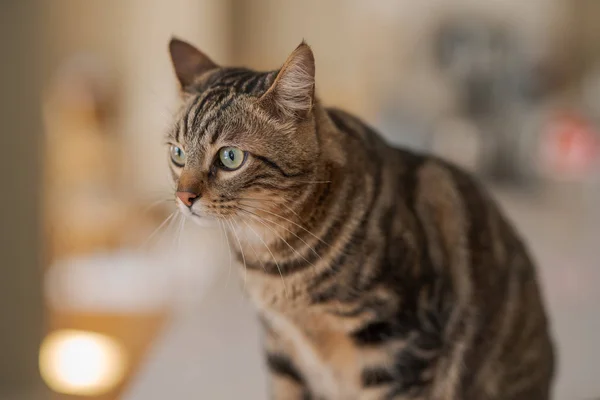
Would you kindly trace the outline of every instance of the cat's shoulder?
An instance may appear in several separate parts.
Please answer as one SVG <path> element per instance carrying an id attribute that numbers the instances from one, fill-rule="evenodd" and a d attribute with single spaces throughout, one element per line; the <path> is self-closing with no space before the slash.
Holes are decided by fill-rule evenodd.
<path id="1" fill-rule="evenodd" d="M 426 153 L 403 147 L 392 146 L 384 140 L 381 134 L 367 123 L 357 116 L 343 110 L 333 107 L 326 109 L 327 114 L 338 130 L 367 144 L 372 144 L 376 148 L 380 149 L 384 147 L 386 152 L 391 151 L 394 155 L 393 167 L 417 177 L 424 183 L 436 185 L 451 184 L 461 191 L 466 191 L 480 193 L 485 191 L 481 186 L 477 178 L 471 173 L 449 161 L 430 153 Z"/>
<path id="2" fill-rule="evenodd" d="M 347 135 L 353 138 L 368 142 L 372 142 L 375 140 L 381 140 L 381 137 L 375 129 L 370 126 L 364 121 L 358 117 L 346 111 L 336 108 L 327 108 L 326 111 L 329 118 L 338 130 Z"/>

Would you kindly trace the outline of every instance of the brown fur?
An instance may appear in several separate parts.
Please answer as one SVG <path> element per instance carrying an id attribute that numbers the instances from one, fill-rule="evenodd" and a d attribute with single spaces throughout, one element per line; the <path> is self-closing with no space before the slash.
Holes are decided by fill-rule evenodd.
<path id="1" fill-rule="evenodd" d="M 247 280 L 245 287 L 263 322 L 268 364 L 273 376 L 272 397 L 279 399 L 393 399 L 548 400 L 553 372 L 553 350 L 533 266 L 521 240 L 490 198 L 469 175 L 441 160 L 390 147 L 362 121 L 342 111 L 324 108 L 314 95 L 314 58 L 308 45 L 300 44 L 279 71 L 261 73 L 239 68 L 200 68 L 191 84 L 180 76 L 185 102 L 168 139 L 186 152 L 187 160 L 183 168 L 171 166 L 179 191 L 191 191 L 200 197 L 189 209 L 182 204 L 180 209 L 194 219 L 214 219 L 226 228 Z M 236 171 L 227 171 L 218 165 L 218 150 L 231 145 L 247 152 L 246 162 Z M 191 53 L 172 57 L 177 74 L 188 75 L 190 59 L 207 66 L 205 56 L 195 49 L 175 44 Z"/>

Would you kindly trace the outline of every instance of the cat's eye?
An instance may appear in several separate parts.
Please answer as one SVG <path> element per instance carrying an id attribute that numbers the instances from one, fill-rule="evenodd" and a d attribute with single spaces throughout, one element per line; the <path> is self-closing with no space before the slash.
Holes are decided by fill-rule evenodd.
<path id="1" fill-rule="evenodd" d="M 219 160 L 220 166 L 226 170 L 232 171 L 240 168 L 243 164 L 246 158 L 246 153 L 240 149 L 235 147 L 224 147 L 219 150 Z"/>
<path id="2" fill-rule="evenodd" d="M 175 145 L 171 145 L 170 150 L 171 159 L 174 164 L 182 168 L 185 164 L 186 158 L 185 152 L 179 147 Z"/>

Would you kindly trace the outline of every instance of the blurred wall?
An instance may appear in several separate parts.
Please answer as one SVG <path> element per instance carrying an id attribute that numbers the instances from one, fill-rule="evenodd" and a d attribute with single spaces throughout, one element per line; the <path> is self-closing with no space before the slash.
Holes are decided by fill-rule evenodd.
<path id="1" fill-rule="evenodd" d="M 41 268 L 41 252 L 39 203 L 41 190 L 39 177 L 41 133 L 38 90 L 39 86 L 38 27 L 38 1 L 30 0 L 0 1 L 0 45 L 2 62 L 0 66 L 0 147 L 3 151 L 0 157 L 0 181 L 2 185 L 0 202 L 0 399 L 42 399 L 41 382 L 38 376 L 37 353 L 42 331 Z"/>
<path id="2" fill-rule="evenodd" d="M 196 44 L 220 62 L 228 63 L 231 58 L 230 0 L 132 0 L 128 1 L 112 0 L 54 0 L 45 6 L 44 46 L 46 79 L 63 62 L 69 57 L 82 53 L 92 55 L 106 64 L 118 90 L 120 118 L 116 122 L 115 128 L 123 137 L 122 155 L 128 167 L 124 177 L 124 185 L 134 193 L 153 193 L 167 187 L 168 175 L 163 137 L 177 102 L 177 87 L 171 66 L 167 48 L 170 37 L 176 35 Z"/>
<path id="3" fill-rule="evenodd" d="M 289 53 L 304 39 L 313 47 L 316 59 L 318 93 L 327 104 L 343 107 L 374 123 L 383 102 L 401 90 L 410 94 L 410 102 L 416 107 L 427 108 L 426 113 L 441 113 L 452 103 L 448 89 L 431 68 L 432 49 L 430 40 L 435 26 L 443 15 L 463 14 L 474 19 L 485 18 L 491 23 L 508 22 L 530 42 L 529 47 L 540 53 L 548 52 L 553 39 L 548 34 L 560 15 L 561 0 L 499 0 L 482 2 L 478 0 L 433 0 L 427 1 L 401 0 L 383 0 L 368 2 L 358 0 L 300 1 L 254 0 L 234 0 L 234 61 L 257 68 L 273 69 L 282 64 Z"/>
<path id="4" fill-rule="evenodd" d="M 377 123 L 381 111 L 391 99 L 407 102 L 416 113 L 432 116 L 442 115 L 454 106 L 453 91 L 432 68 L 431 36 L 442 15 L 465 13 L 473 18 L 485 18 L 491 22 L 507 22 L 528 41 L 528 48 L 543 55 L 555 40 L 552 34 L 563 15 L 564 0 L 497 0 L 490 2 L 471 0 L 433 0 L 426 2 L 387 0 L 368 2 L 357 0 L 303 1 L 247 0 L 131 0 L 127 1 L 111 0 L 55 0 L 45 4 L 44 42 L 46 78 L 66 58 L 80 52 L 96 55 L 106 62 L 118 89 L 120 118 L 115 129 L 123 134 L 122 157 L 128 166 L 123 181 L 124 186 L 136 194 L 156 193 L 169 194 L 166 161 L 162 140 L 177 102 L 176 86 L 166 48 L 170 36 L 174 34 L 193 43 L 222 65 L 241 64 L 260 69 L 274 69 L 281 65 L 303 38 L 313 47 L 316 56 L 318 93 L 326 104 L 339 106 L 357 114 L 372 123 Z"/>

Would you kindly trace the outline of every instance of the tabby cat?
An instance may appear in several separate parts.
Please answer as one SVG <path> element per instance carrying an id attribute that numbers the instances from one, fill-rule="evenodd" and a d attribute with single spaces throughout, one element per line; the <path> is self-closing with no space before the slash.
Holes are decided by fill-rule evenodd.
<path id="1" fill-rule="evenodd" d="M 270 371 L 270 390 L 273 399 L 327 399 L 544 400 L 550 397 L 554 365 L 553 348 L 534 268 L 524 244 L 486 192 L 468 174 L 439 159 L 391 147 L 372 129 L 347 112 L 324 107 L 315 95 L 315 66 L 313 53 L 305 42 L 295 49 L 279 70 L 268 72 L 218 66 L 200 51 L 179 39 L 171 39 L 170 54 L 181 88 L 183 104 L 168 136 L 171 171 L 177 186 L 176 198 L 182 213 L 199 222 L 211 221 L 222 226 L 242 268 L 247 294 L 258 310 L 265 334 L 266 362 Z"/>

